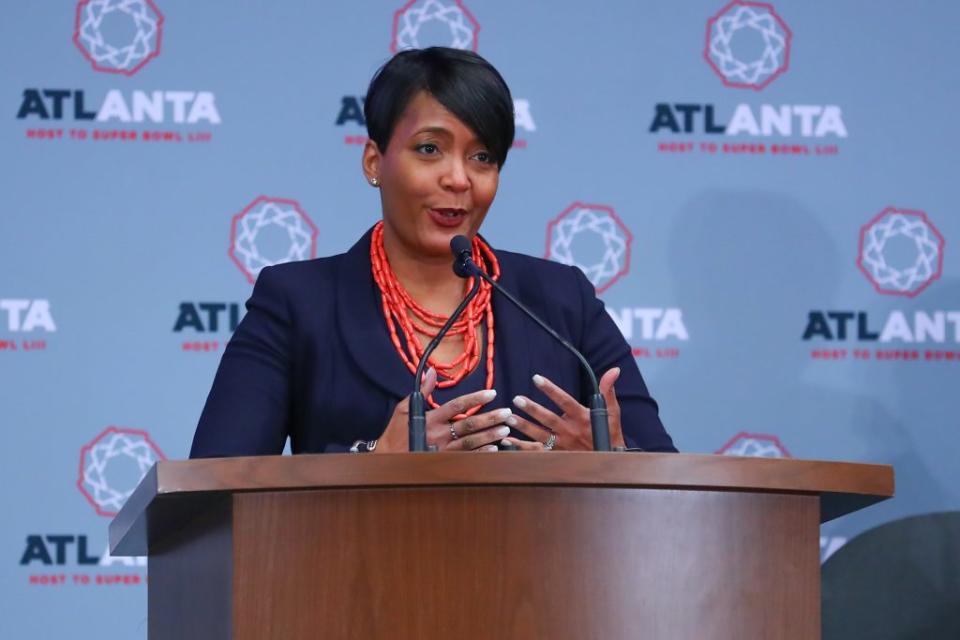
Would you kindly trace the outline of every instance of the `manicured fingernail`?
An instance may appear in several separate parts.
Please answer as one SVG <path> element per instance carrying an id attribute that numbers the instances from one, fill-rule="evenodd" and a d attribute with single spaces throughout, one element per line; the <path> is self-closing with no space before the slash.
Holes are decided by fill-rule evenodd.
<path id="1" fill-rule="evenodd" d="M 516 396 L 513 400 L 513 404 L 519 408 L 523 409 L 527 406 L 527 401 L 524 397 L 520 396 Z"/>
<path id="2" fill-rule="evenodd" d="M 512 410 L 509 408 L 505 408 L 500 410 L 499 410 L 497 414 L 497 418 L 502 421 L 506 421 L 512 414 Z"/>
<path id="3" fill-rule="evenodd" d="M 502 445 L 507 446 L 513 446 L 513 441 L 508 438 L 504 438 L 501 442 Z"/>
<path id="4" fill-rule="evenodd" d="M 533 379 L 534 384 L 539 387 L 543 385 L 545 381 L 545 380 L 541 375 L 537 374 L 535 374 L 532 379 Z"/>
<path id="5" fill-rule="evenodd" d="M 500 427 L 496 428 L 495 432 L 495 436 L 496 435 L 501 437 L 509 435 L 510 431 L 509 427 Z"/>
<path id="6" fill-rule="evenodd" d="M 484 451 L 491 452 L 495 452 L 499 450 L 497 446 L 495 445 L 488 445 L 483 448 Z"/>
<path id="7" fill-rule="evenodd" d="M 619 367 L 615 367 L 614 369 L 616 372 L 616 374 L 615 379 L 619 377 L 621 373 L 621 369 Z"/>
<path id="8" fill-rule="evenodd" d="M 505 423 L 510 426 L 512 427 L 516 427 L 518 422 L 516 418 L 512 415 L 507 418 L 506 417 Z"/>

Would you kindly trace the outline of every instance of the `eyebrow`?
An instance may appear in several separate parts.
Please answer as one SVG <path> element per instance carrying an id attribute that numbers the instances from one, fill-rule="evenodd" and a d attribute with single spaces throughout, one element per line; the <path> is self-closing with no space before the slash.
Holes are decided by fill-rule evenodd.
<path id="1" fill-rule="evenodd" d="M 451 139 L 454 135 L 452 131 L 440 125 L 435 125 L 433 126 L 427 126 L 419 129 L 412 134 L 412 137 L 426 133 L 443 136 Z M 474 134 L 470 142 L 480 144 L 484 146 L 481 140 Z"/>
<path id="2" fill-rule="evenodd" d="M 429 126 L 417 130 L 413 135 L 418 135 L 422 133 L 430 133 L 451 136 L 453 135 L 451 131 L 441 126 Z"/>

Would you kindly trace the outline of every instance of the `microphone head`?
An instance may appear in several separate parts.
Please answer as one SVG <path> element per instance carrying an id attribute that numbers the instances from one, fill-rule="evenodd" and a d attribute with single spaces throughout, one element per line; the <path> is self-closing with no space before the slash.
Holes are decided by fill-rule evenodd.
<path id="1" fill-rule="evenodd" d="M 451 239 L 450 244 L 451 251 L 455 258 L 459 260 L 465 255 L 469 257 L 472 253 L 472 243 L 465 235 L 456 235 Z"/>
<path id="2" fill-rule="evenodd" d="M 462 278 L 466 278 L 471 277 L 472 273 L 468 265 L 467 261 L 459 257 L 454 259 L 452 267 L 455 274 Z"/>
<path id="3" fill-rule="evenodd" d="M 450 242 L 451 251 L 454 257 L 453 270 L 458 277 L 465 278 L 470 277 L 472 274 L 467 263 L 471 260 L 472 248 L 472 244 L 469 239 L 462 235 L 457 235 L 452 238 Z"/>

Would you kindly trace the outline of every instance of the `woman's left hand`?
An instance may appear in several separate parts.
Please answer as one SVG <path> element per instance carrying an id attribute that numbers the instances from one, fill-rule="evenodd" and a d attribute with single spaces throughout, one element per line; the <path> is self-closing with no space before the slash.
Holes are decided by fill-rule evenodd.
<path id="1" fill-rule="evenodd" d="M 516 396 L 512 403 L 534 420 L 529 420 L 515 414 L 506 421 L 508 425 L 532 438 L 532 443 L 512 437 L 507 441 L 522 450 L 544 450 L 544 445 L 552 434 L 556 436 L 554 450 L 593 450 L 589 410 L 565 391 L 543 376 L 535 375 L 533 379 L 535 385 L 558 406 L 562 413 L 558 414 L 524 396 Z M 609 419 L 611 447 L 625 447 L 621 424 L 621 412 L 614 388 L 614 384 L 620 375 L 620 369 L 616 367 L 605 372 L 599 382 L 600 390 L 606 401 Z"/>

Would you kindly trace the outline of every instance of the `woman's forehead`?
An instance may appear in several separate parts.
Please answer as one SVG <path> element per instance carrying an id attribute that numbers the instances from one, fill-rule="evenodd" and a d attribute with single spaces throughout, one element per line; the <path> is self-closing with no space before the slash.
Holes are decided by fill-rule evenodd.
<path id="1" fill-rule="evenodd" d="M 439 133 L 445 132 L 458 137 L 476 138 L 475 134 L 470 128 L 432 96 L 428 92 L 422 91 L 411 99 L 398 121 L 395 131 L 406 137 L 424 131 Z"/>

